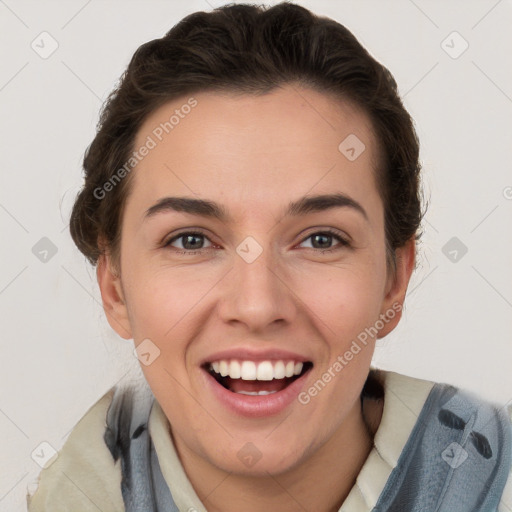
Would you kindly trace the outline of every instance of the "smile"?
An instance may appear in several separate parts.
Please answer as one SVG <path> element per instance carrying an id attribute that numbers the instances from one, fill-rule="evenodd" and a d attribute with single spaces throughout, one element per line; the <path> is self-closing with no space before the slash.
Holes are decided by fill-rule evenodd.
<path id="1" fill-rule="evenodd" d="M 290 404 L 299 393 L 305 378 L 313 366 L 311 362 L 306 361 L 282 360 L 266 360 L 260 361 L 233 359 L 222 359 L 206 363 L 202 366 L 207 376 L 208 383 L 217 398 L 233 411 L 246 416 L 265 416 L 278 413 Z"/>

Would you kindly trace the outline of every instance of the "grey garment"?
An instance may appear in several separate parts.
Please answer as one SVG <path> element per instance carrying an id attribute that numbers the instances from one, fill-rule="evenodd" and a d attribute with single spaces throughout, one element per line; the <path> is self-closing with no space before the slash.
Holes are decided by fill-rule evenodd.
<path id="1" fill-rule="evenodd" d="M 134 391 L 129 388 L 123 389 L 117 388 L 115 392 L 107 414 L 107 425 L 104 436 L 104 440 L 110 451 L 115 461 L 121 459 L 122 476 L 121 489 L 126 512 L 179 512 L 162 474 L 155 449 L 149 433 L 148 424 L 150 414 L 154 401 L 154 396 L 147 392 L 140 400 L 136 399 Z"/>
<path id="2" fill-rule="evenodd" d="M 512 462 L 512 427 L 508 415 L 500 408 L 471 394 L 445 384 L 434 384 L 398 461 L 372 512 L 496 512 L 508 477 Z M 107 427 L 103 438 L 116 462 L 121 457 L 122 477 L 121 489 L 126 512 L 179 512 L 161 472 L 156 452 L 148 431 L 148 423 L 154 397 L 150 392 L 138 401 L 130 389 L 117 389 L 107 414 Z"/>
<path id="3" fill-rule="evenodd" d="M 400 457 L 373 511 L 386 512 L 496 512 L 509 474 L 512 462 L 512 426 L 506 411 L 469 393 L 445 384 L 435 384 L 429 395 Z"/>

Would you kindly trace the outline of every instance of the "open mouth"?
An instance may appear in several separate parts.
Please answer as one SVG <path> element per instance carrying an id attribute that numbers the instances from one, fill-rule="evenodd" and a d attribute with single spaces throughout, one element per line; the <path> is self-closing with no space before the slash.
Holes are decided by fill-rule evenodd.
<path id="1" fill-rule="evenodd" d="M 234 360 L 222 360 L 205 363 L 203 367 L 221 386 L 234 393 L 253 396 L 266 395 L 277 393 L 285 389 L 296 380 L 304 376 L 313 366 L 312 362 L 279 361 L 263 361 L 259 362 Z"/>

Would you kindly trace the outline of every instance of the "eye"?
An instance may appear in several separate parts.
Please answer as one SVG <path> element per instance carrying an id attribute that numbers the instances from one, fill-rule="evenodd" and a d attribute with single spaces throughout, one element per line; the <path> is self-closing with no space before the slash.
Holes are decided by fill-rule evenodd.
<path id="1" fill-rule="evenodd" d="M 351 245 L 348 241 L 336 232 L 332 230 L 327 229 L 322 231 L 316 232 L 309 235 L 302 243 L 310 239 L 312 240 L 312 248 L 320 250 L 322 252 L 331 252 L 342 248 Z M 339 244 L 333 248 L 329 246 L 333 239 L 339 240 Z M 315 245 L 320 245 L 320 247 L 315 247 Z"/>
<path id="2" fill-rule="evenodd" d="M 207 236 L 203 233 L 199 231 L 182 232 L 181 234 L 173 237 L 163 244 L 163 248 L 170 248 L 179 254 L 199 254 L 207 250 L 211 249 L 213 245 Z M 322 231 L 314 232 L 304 239 L 302 243 L 310 239 L 313 241 L 310 248 L 324 253 L 338 250 L 351 244 L 343 237 L 335 231 L 327 229 Z M 339 242 L 337 246 L 331 247 L 334 238 Z M 207 247 L 203 246 L 204 240 L 208 240 L 211 245 Z M 177 247 L 173 244 L 179 240 L 181 247 Z"/>
<path id="3" fill-rule="evenodd" d="M 201 232 L 185 232 L 178 235 L 170 239 L 164 243 L 163 247 L 173 247 L 180 253 L 185 254 L 189 253 L 191 254 L 195 254 L 195 252 L 201 252 L 206 249 L 208 249 L 211 247 L 202 247 L 203 243 L 202 244 L 201 239 L 210 240 Z M 176 241 L 182 241 L 181 243 L 182 247 L 175 248 L 172 244 Z"/>

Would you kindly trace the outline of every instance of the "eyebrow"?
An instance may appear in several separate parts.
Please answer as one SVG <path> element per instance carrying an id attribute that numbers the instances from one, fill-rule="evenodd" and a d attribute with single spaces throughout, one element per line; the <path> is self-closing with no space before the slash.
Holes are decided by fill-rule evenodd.
<path id="1" fill-rule="evenodd" d="M 184 197 L 164 197 L 159 200 L 145 212 L 143 221 L 155 216 L 157 214 L 171 211 L 188 213 L 194 215 L 215 219 L 225 223 L 234 223 L 233 218 L 223 206 L 211 200 L 207 200 Z M 361 204 L 345 194 L 340 193 L 328 194 L 312 196 L 305 196 L 294 202 L 290 202 L 284 216 L 292 216 L 294 217 L 316 212 L 326 211 L 335 208 L 350 208 L 358 212 L 368 221 L 368 216 Z"/>

